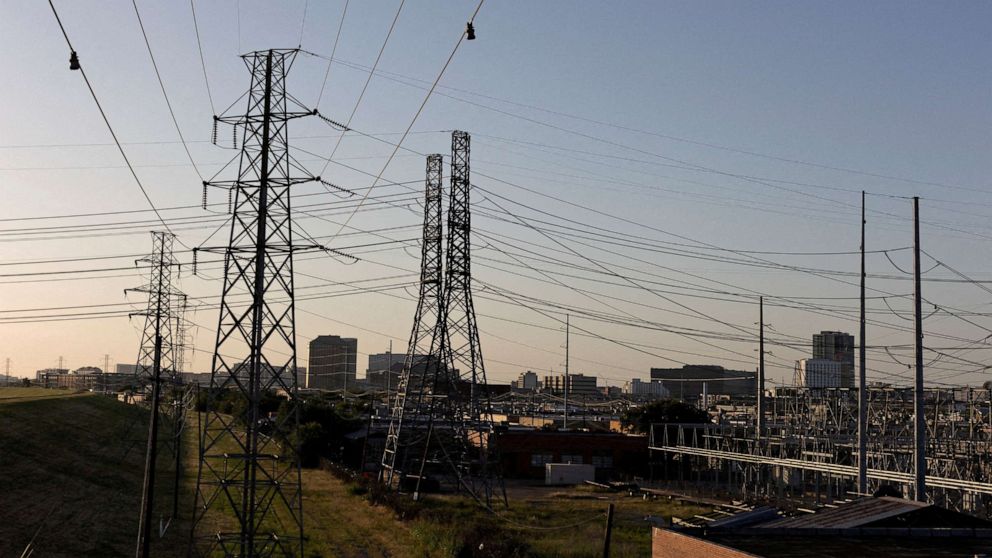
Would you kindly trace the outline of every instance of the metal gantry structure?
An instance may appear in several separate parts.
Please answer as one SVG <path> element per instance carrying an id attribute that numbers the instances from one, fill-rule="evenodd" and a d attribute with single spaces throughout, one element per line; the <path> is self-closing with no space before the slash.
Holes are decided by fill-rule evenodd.
<path id="1" fill-rule="evenodd" d="M 913 197 L 914 237 L 915 368 L 913 388 L 866 386 L 865 331 L 865 226 L 863 194 L 861 231 L 860 388 L 778 388 L 769 408 L 756 405 L 756 418 L 724 416 L 718 425 L 668 425 L 652 431 L 651 448 L 681 459 L 680 478 L 686 473 L 686 462 L 697 479 L 720 485 L 756 499 L 781 498 L 785 492 L 802 497 L 812 492 L 815 499 L 836 499 L 850 492 L 863 495 L 884 489 L 978 515 L 992 517 L 992 462 L 988 458 L 992 449 L 992 403 L 988 389 L 924 387 L 923 338 L 919 222 L 919 198 Z"/>
<path id="2" fill-rule="evenodd" d="M 135 263 L 149 267 L 149 282 L 144 286 L 127 290 L 148 294 L 148 304 L 144 312 L 134 314 L 146 317 L 135 372 L 135 384 L 142 391 L 142 400 L 150 403 L 150 415 L 145 456 L 144 478 L 142 488 L 136 556 L 148 556 L 150 552 L 152 515 L 155 505 L 156 470 L 158 465 L 160 408 L 165 383 L 172 387 L 173 397 L 177 386 L 181 384 L 181 374 L 176 362 L 177 354 L 181 352 L 181 343 L 177 337 L 177 324 L 182 321 L 187 297 L 173 285 L 174 270 L 178 270 L 179 264 L 173 253 L 174 234 L 154 230 L 151 234 L 153 245 L 152 253 Z M 174 471 L 177 481 L 174 486 L 172 514 L 170 518 L 175 516 L 178 499 L 178 484 L 179 466 Z M 175 428 L 171 446 L 178 462 L 180 451 L 176 434 L 181 429 Z M 178 422 L 178 413 L 171 413 Z M 174 421 L 174 427 L 180 424 Z"/>
<path id="3" fill-rule="evenodd" d="M 392 408 L 388 433 L 382 461 L 382 480 L 391 486 L 406 486 L 418 497 L 426 482 L 446 485 L 467 493 L 486 507 L 491 507 L 495 496 L 505 500 L 496 455 L 496 439 L 471 289 L 470 135 L 456 130 L 452 135 L 450 183 L 447 228 L 448 233 L 442 271 L 441 180 L 441 157 L 434 155 L 428 158 L 420 298 L 403 373 Z M 428 351 L 422 353 L 431 323 L 435 319 Z"/>
<path id="4" fill-rule="evenodd" d="M 766 428 L 760 440 L 755 435 L 753 426 L 734 424 L 733 417 L 726 417 L 722 424 L 656 426 L 649 446 L 654 451 L 678 456 L 685 466 L 668 472 L 668 480 L 698 481 L 755 501 L 770 500 L 812 500 L 822 502 L 847 498 L 850 493 L 873 493 L 888 485 L 905 495 L 916 494 L 916 388 L 871 387 L 866 390 L 866 491 L 859 486 L 859 389 L 847 388 L 777 388 L 770 398 Z M 945 507 L 992 518 L 992 463 L 986 458 L 992 451 L 992 405 L 988 390 L 971 388 L 928 388 L 924 391 L 926 440 L 924 451 L 927 463 L 926 499 Z M 669 458 L 666 467 L 675 466 Z"/>
<path id="5" fill-rule="evenodd" d="M 199 462 L 191 544 L 193 554 L 252 557 L 304 555 L 301 477 L 298 443 L 294 435 L 299 423 L 299 402 L 297 390 L 293 253 L 315 247 L 295 243 L 291 215 L 291 186 L 313 180 L 289 154 L 288 121 L 315 113 L 296 102 L 286 90 L 286 80 L 298 49 L 271 49 L 242 55 L 252 77 L 245 114 L 215 116 L 216 121 L 242 128 L 238 178 L 230 181 L 212 181 L 206 184 L 234 191 L 229 242 L 225 247 L 201 250 L 223 254 L 225 271 L 211 375 L 200 432 Z M 266 396 L 272 393 L 283 395 L 278 415 Z"/>

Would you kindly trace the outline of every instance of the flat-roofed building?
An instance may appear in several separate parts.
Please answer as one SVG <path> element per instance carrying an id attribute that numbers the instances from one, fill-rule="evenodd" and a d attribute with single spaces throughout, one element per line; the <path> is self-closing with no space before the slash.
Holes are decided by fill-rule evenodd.
<path id="1" fill-rule="evenodd" d="M 794 375 L 794 384 L 799 387 L 812 388 L 833 388 L 842 387 L 842 366 L 839 362 L 828 359 L 800 359 L 796 364 Z"/>
<path id="2" fill-rule="evenodd" d="M 671 397 L 684 401 L 697 401 L 704 392 L 704 384 L 706 384 L 706 392 L 711 395 L 755 396 L 757 388 L 756 372 L 737 370 L 728 370 L 721 366 L 715 365 L 686 365 L 681 368 L 651 368 L 650 373 L 651 381 L 659 381 L 669 390 Z"/>
<path id="3" fill-rule="evenodd" d="M 855 367 L 855 339 L 851 334 L 837 331 L 824 331 L 813 335 L 812 345 L 813 349 L 812 359 L 827 359 L 840 363 L 840 387 L 855 387 L 854 371 Z"/>
<path id="4" fill-rule="evenodd" d="M 334 390 L 343 389 L 350 385 L 355 386 L 357 363 L 357 338 L 345 338 L 335 335 L 322 335 L 312 340 L 309 345 L 309 356 L 307 380 L 306 388 L 315 389 Z"/>
<path id="5" fill-rule="evenodd" d="M 568 374 L 568 392 L 569 396 L 598 396 L 597 381 L 597 377 L 580 374 Z M 565 386 L 565 374 L 558 375 L 549 375 L 544 377 L 542 390 L 556 394 L 563 394 Z"/>

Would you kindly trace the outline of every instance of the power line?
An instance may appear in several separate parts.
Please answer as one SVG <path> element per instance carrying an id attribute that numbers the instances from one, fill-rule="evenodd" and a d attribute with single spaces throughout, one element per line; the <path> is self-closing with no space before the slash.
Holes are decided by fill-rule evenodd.
<path id="1" fill-rule="evenodd" d="M 373 181 L 372 184 L 360 202 L 359 207 L 363 204 L 368 194 L 377 184 L 400 148 L 412 128 L 421 114 L 427 103 L 454 57 L 466 36 L 466 32 L 464 30 L 459 36 L 458 40 L 421 103 L 406 129 L 404 133 L 396 144 L 389 157 Z M 485 0 L 480 0 L 469 19 L 471 22 L 476 17 Z M 351 220 L 353 215 L 344 220 L 346 226 Z M 343 226 L 339 231 L 343 230 Z"/>
<path id="2" fill-rule="evenodd" d="M 319 174 L 323 176 L 330 161 L 334 157 L 364 97 L 373 76 L 374 72 L 369 74 L 346 122 L 343 130 L 330 154 L 327 159 Z M 401 0 L 385 37 L 376 57 L 373 68 L 377 67 L 379 63 L 395 27 L 406 0 Z M 336 39 L 333 49 L 338 45 Z M 342 14 L 342 23 L 343 25 L 344 14 Z M 328 65 L 328 73 L 330 68 L 330 62 Z"/>
<path id="3" fill-rule="evenodd" d="M 121 155 L 128 167 L 140 191 L 162 224 L 168 232 L 172 233 L 172 231 L 162 217 L 138 176 L 124 150 L 116 134 L 113 129 L 105 112 L 81 64 L 78 64 L 78 68 L 107 128 L 111 135 Z M 74 49 L 63 24 L 53 3 L 53 0 L 49 0 L 49 4 L 70 50 L 75 55 L 76 51 Z"/>
<path id="4" fill-rule="evenodd" d="M 164 83 L 156 62 L 137 4 L 137 0 L 132 0 L 132 2 L 142 35 L 154 70 L 173 123 L 186 154 L 201 182 L 203 181 L 203 176 L 200 172 L 191 154 L 180 127 L 170 100 L 167 93 Z"/>
<path id="5" fill-rule="evenodd" d="M 195 0 L 190 0 L 190 4 L 194 28 L 201 66 L 209 102 L 211 109 L 211 114 L 216 114 L 214 102 L 206 68 L 201 39 L 198 26 L 195 4 Z"/>
<path id="6" fill-rule="evenodd" d="M 331 60 L 334 59 L 339 42 L 342 30 L 350 0 L 346 0 L 342 12 L 335 38 L 327 65 L 319 94 L 317 100 L 314 105 L 316 107 L 320 107 L 320 102 L 324 93 L 331 69 Z"/>

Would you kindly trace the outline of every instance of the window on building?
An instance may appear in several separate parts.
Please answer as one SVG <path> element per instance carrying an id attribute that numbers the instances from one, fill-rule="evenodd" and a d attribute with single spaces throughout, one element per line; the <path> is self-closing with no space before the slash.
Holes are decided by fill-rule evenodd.
<path id="1" fill-rule="evenodd" d="M 580 454 L 562 454 L 561 458 L 561 462 L 564 463 L 579 464 L 583 464 L 583 456 Z"/>
<path id="2" fill-rule="evenodd" d="M 531 466 L 539 467 L 543 467 L 547 463 L 553 463 L 553 454 L 547 453 L 541 453 L 539 454 L 531 454 Z"/>
<path id="3" fill-rule="evenodd" d="M 592 465 L 597 468 L 602 468 L 607 469 L 613 467 L 613 459 L 612 455 L 592 455 Z"/>

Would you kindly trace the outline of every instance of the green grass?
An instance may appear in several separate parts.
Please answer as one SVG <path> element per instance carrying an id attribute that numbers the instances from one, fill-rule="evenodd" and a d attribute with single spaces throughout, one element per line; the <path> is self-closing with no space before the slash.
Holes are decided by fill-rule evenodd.
<path id="1" fill-rule="evenodd" d="M 0 533 L 0 556 L 18 556 L 36 533 L 34 556 L 118 556 L 134 554 L 147 412 L 100 395 L 27 388 L 0 388 Z M 367 492 L 322 470 L 303 470 L 303 503 L 308 557 L 444 558 L 462 555 L 507 558 L 516 556 L 573 558 L 601 556 L 607 505 L 615 503 L 612 557 L 636 557 L 650 555 L 650 525 L 645 516 L 686 516 L 707 511 L 702 507 L 688 506 L 665 500 L 649 500 L 585 488 L 510 487 L 510 506 L 493 516 L 469 499 L 453 496 L 428 496 L 415 519 L 400 521 L 389 507 L 370 505 Z M 189 531 L 188 521 L 177 521 L 163 538 L 153 537 L 153 556 L 185 556 Z M 183 463 L 185 474 L 180 517 L 189 518 L 197 466 L 196 437 L 187 435 Z M 162 472 L 157 511 L 166 511 L 172 474 Z M 138 443 L 124 456 L 125 438 Z M 130 436 L 122 435 L 125 424 L 134 423 Z"/>
<path id="2" fill-rule="evenodd" d="M 105 396 L 88 394 L 75 395 L 67 391 L 24 388 L 0 388 L 0 483 L 0 556 L 19 556 L 33 538 L 34 556 L 115 556 L 133 553 L 136 538 L 140 488 L 143 478 L 143 439 L 146 429 L 147 413 Z M 171 526 L 164 539 L 155 539 L 155 554 L 159 556 L 179 555 L 180 542 L 189 526 Z M 168 494 L 169 473 L 162 473 L 159 494 Z M 125 438 L 137 443 L 132 450 L 125 452 Z M 128 424 L 134 425 L 127 437 L 123 435 Z M 163 459 L 162 470 L 169 468 Z"/>
<path id="3" fill-rule="evenodd" d="M 610 503 L 614 504 L 614 519 L 611 543 L 611 557 L 638 557 L 650 555 L 651 531 L 647 516 L 664 517 L 693 515 L 709 510 L 705 507 L 686 505 L 667 500 L 644 500 L 639 496 L 630 497 L 625 494 L 593 491 L 583 487 L 560 489 L 533 487 L 511 498 L 508 508 L 498 508 L 496 517 L 485 511 L 472 501 L 463 498 L 435 497 L 430 500 L 428 517 L 448 517 L 454 520 L 446 525 L 480 525 L 499 535 L 522 543 L 519 547 L 505 548 L 491 556 L 501 556 L 513 549 L 521 556 L 574 558 L 601 556 L 605 533 L 607 509 Z"/>
<path id="4" fill-rule="evenodd" d="M 49 389 L 37 387 L 0 387 L 0 404 L 15 402 L 21 400 L 33 400 L 51 398 L 57 398 L 70 397 L 80 395 L 75 392 L 64 390 Z"/>

